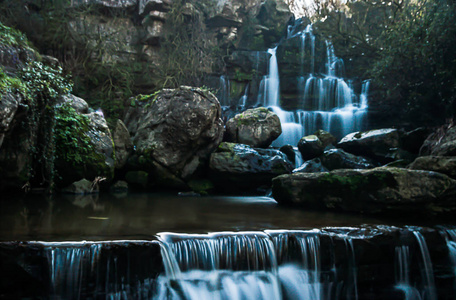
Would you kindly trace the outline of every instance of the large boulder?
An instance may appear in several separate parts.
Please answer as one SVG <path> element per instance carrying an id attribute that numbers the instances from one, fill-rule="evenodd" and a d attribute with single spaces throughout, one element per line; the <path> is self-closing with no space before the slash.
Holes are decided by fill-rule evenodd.
<path id="1" fill-rule="evenodd" d="M 350 153 L 348 153 L 341 149 L 329 149 L 324 152 L 319 158 L 322 165 L 326 167 L 328 170 L 343 169 L 370 169 L 379 166 L 372 161 L 372 160 L 359 156 L 354 155 Z"/>
<path id="2" fill-rule="evenodd" d="M 132 104 L 127 113 L 125 120 L 125 124 L 133 138 L 133 142 L 136 147 L 136 152 L 139 157 L 140 168 L 146 171 L 152 171 L 158 164 L 179 178 L 186 179 L 193 175 L 196 171 L 206 163 L 210 155 L 222 141 L 224 129 L 221 117 L 221 110 L 219 102 L 213 94 L 200 88 L 182 87 L 175 89 L 164 89 L 157 94 L 146 97 L 138 97 Z"/>
<path id="3" fill-rule="evenodd" d="M 226 125 L 226 141 L 236 143 L 245 144 L 254 147 L 267 148 L 282 132 L 281 124 L 279 117 L 274 113 L 263 107 L 259 107 L 261 108 L 249 109 L 229 120 Z"/>
<path id="4" fill-rule="evenodd" d="M 336 170 L 331 172 L 313 173 L 297 173 L 278 176 L 273 179 L 273 196 L 279 203 L 318 209 L 330 209 L 370 213 L 412 213 L 431 214 L 452 213 L 456 212 L 456 180 L 452 179 L 445 175 L 435 172 L 411 170 L 395 168 L 377 168 L 368 170 Z"/>
<path id="5" fill-rule="evenodd" d="M 456 156 L 456 126 L 445 126 L 440 128 L 428 137 L 423 144 L 420 154 L 424 155 L 447 156 Z"/>
<path id="6" fill-rule="evenodd" d="M 65 186 L 75 181 L 85 178 L 89 180 L 93 180 L 97 177 L 105 178 L 108 183 L 113 178 L 115 165 L 115 151 L 112 136 L 102 112 L 80 113 L 73 108 L 73 97 L 65 97 L 66 101 L 57 106 L 56 121 L 56 156 L 55 165 L 58 176 L 57 181 L 58 185 Z M 83 106 L 85 100 L 78 98 L 78 102 Z"/>
<path id="7" fill-rule="evenodd" d="M 456 156 L 423 156 L 417 158 L 414 162 L 409 165 L 409 168 L 415 170 L 424 170 L 433 171 L 445 174 L 453 178 L 456 178 Z"/>
<path id="8" fill-rule="evenodd" d="M 218 148 L 210 157 L 210 165 L 211 178 L 220 189 L 233 192 L 236 188 L 240 188 L 252 190 L 262 185 L 270 186 L 272 178 L 282 174 L 286 174 L 291 172 L 293 168 L 285 154 L 278 150 L 270 149 L 252 148 L 247 145 L 230 143 L 223 142 Z"/>
<path id="9" fill-rule="evenodd" d="M 324 153 L 324 148 L 325 148 L 323 144 L 320 140 L 316 135 L 310 135 L 304 137 L 300 139 L 297 146 L 304 160 L 309 160 L 317 157 Z"/>
<path id="10" fill-rule="evenodd" d="M 395 159 L 392 157 L 400 144 L 399 134 L 397 129 L 379 129 L 363 132 L 356 132 L 346 135 L 338 144 L 339 147 L 348 152 L 358 155 L 366 156 L 384 162 L 389 162 Z"/>

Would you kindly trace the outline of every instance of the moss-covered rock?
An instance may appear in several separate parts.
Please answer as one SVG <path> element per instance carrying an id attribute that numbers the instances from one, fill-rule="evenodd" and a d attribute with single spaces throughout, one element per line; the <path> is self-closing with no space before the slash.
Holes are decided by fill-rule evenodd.
<path id="1" fill-rule="evenodd" d="M 445 174 L 453 178 L 456 178 L 456 156 L 423 156 L 419 157 L 408 166 L 410 169 L 417 170 L 424 170 L 437 172 Z"/>
<path id="2" fill-rule="evenodd" d="M 283 175 L 273 179 L 273 196 L 279 203 L 317 209 L 329 209 L 367 213 L 396 213 L 401 212 L 425 214 L 447 214 L 456 212 L 456 181 L 443 174 L 426 171 L 409 170 L 396 168 L 376 168 L 369 170 L 338 170 L 330 172 L 312 173 L 296 173 L 289 175 Z"/>
<path id="3" fill-rule="evenodd" d="M 261 108 L 249 109 L 229 120 L 226 125 L 226 129 L 225 140 L 229 142 L 239 143 L 249 145 L 253 147 L 259 147 L 264 148 L 269 146 L 282 132 L 280 120 L 276 114 L 263 107 L 259 107 Z"/>

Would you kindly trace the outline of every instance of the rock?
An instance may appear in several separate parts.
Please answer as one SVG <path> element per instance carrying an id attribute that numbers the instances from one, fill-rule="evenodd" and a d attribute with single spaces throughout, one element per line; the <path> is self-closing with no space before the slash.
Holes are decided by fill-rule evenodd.
<path id="1" fill-rule="evenodd" d="M 333 135 L 326 131 L 322 130 L 317 130 L 314 135 L 318 137 L 318 138 L 321 142 L 323 146 L 323 148 L 325 148 L 336 143 L 336 139 Z"/>
<path id="2" fill-rule="evenodd" d="M 82 179 L 78 181 L 73 183 L 65 188 L 62 189 L 62 192 L 65 193 L 83 195 L 87 194 L 98 193 L 99 191 L 98 184 L 94 184 L 94 183 L 86 179 Z"/>
<path id="3" fill-rule="evenodd" d="M 420 152 L 420 155 L 450 156 L 456 156 L 456 126 L 444 126 L 440 128 L 429 136 L 425 141 Z"/>
<path id="4" fill-rule="evenodd" d="M 325 148 L 322 143 L 317 136 L 313 135 L 302 137 L 298 143 L 298 148 L 301 153 L 303 159 L 306 160 L 312 159 L 319 156 L 324 152 L 324 148 Z"/>
<path id="5" fill-rule="evenodd" d="M 11 128 L 12 122 L 18 108 L 18 106 L 21 101 L 20 96 L 9 93 L 1 95 L 0 104 L 0 149 L 6 134 Z"/>
<path id="6" fill-rule="evenodd" d="M 274 113 L 263 107 L 259 107 L 261 108 L 249 109 L 229 120 L 226 125 L 226 141 L 231 142 L 245 144 L 254 147 L 267 148 L 282 132 L 281 124 L 279 117 Z"/>
<path id="7" fill-rule="evenodd" d="M 348 153 L 341 149 L 331 149 L 326 151 L 319 157 L 322 165 L 329 170 L 342 169 L 370 169 L 378 166 L 372 160 L 359 156 Z"/>
<path id="8" fill-rule="evenodd" d="M 163 12 L 167 11 L 172 3 L 172 0 L 139 0 L 139 14 L 151 13 L 152 12 L 156 11 Z"/>
<path id="9" fill-rule="evenodd" d="M 292 172 L 292 166 L 284 153 L 274 149 L 269 149 L 253 148 L 247 145 L 230 143 L 223 142 L 211 156 L 209 166 L 211 175 L 211 179 L 218 188 L 225 191 L 234 192 L 238 188 L 252 190 L 262 185 L 270 185 L 272 178 L 281 174 L 286 174 Z"/>
<path id="10" fill-rule="evenodd" d="M 327 172 L 329 171 L 326 167 L 322 165 L 320 158 L 314 158 L 314 159 L 304 162 L 300 167 L 293 170 L 293 174 L 294 173 L 302 172 L 307 173 L 323 172 Z"/>
<path id="11" fill-rule="evenodd" d="M 133 138 L 137 153 L 142 159 L 141 168 L 147 172 L 154 168 L 154 164 L 159 164 L 169 172 L 178 178 L 188 178 L 207 162 L 210 155 L 220 143 L 223 137 L 223 123 L 221 119 L 221 109 L 218 101 L 213 94 L 198 88 L 181 87 L 177 89 L 166 89 L 144 101 L 137 101 L 135 107 L 130 107 L 126 116 L 125 123 Z"/>
<path id="12" fill-rule="evenodd" d="M 290 161 L 291 162 L 295 164 L 296 162 L 296 154 L 293 146 L 291 145 L 285 145 L 279 148 L 280 151 L 285 154 Z"/>
<path id="13" fill-rule="evenodd" d="M 88 126 L 73 129 L 69 131 L 72 136 L 68 136 L 65 127 L 74 125 L 74 123 L 66 123 L 66 119 L 74 119 L 78 113 L 70 110 L 63 110 L 59 113 L 70 114 L 58 119 L 56 126 L 56 131 L 66 131 L 58 133 L 65 135 L 56 137 L 57 148 L 55 164 L 56 171 L 59 176 L 57 183 L 60 186 L 65 186 L 72 182 L 85 178 L 93 181 L 97 177 L 105 178 L 107 182 L 112 180 L 114 176 L 115 159 L 115 152 L 112 137 L 105 118 L 101 112 L 94 112 L 87 114 L 78 114 L 87 118 L 87 125 L 75 124 L 78 126 Z M 71 151 L 70 155 L 62 152 Z M 78 145 L 73 144 L 75 139 Z M 86 144 L 90 143 L 90 148 Z"/>
<path id="14" fill-rule="evenodd" d="M 76 110 L 76 112 L 80 113 L 81 114 L 85 114 L 89 113 L 89 106 L 87 102 L 83 99 L 71 94 L 66 94 L 68 95 L 61 95 L 57 101 L 57 104 L 63 104 L 65 103 Z"/>
<path id="15" fill-rule="evenodd" d="M 143 171 L 130 171 L 126 173 L 125 178 L 126 181 L 131 184 L 137 185 L 143 187 L 143 188 L 147 186 L 148 182 L 148 173 Z"/>
<path id="16" fill-rule="evenodd" d="M 115 128 L 113 132 L 113 139 L 115 150 L 115 168 L 120 169 L 124 168 L 127 162 L 130 155 L 133 151 L 133 144 L 130 137 L 128 130 L 125 125 L 121 120 L 117 120 Z"/>
<path id="17" fill-rule="evenodd" d="M 137 5 L 138 0 L 72 0 L 71 2 L 71 6 L 75 6 L 74 7 L 82 5 L 99 5 L 104 6 L 110 8 L 128 8 L 133 7 Z"/>
<path id="18" fill-rule="evenodd" d="M 445 174 L 453 178 L 456 178 L 456 156 L 423 156 L 417 158 L 413 163 L 409 165 L 409 168 L 413 170 L 424 170 L 437 172 Z"/>
<path id="19" fill-rule="evenodd" d="M 297 173 L 278 176 L 273 179 L 273 196 L 279 203 L 319 209 L 330 209 L 370 213 L 415 213 L 424 215 L 452 213 L 456 212 L 456 180 L 452 179 L 445 175 L 434 172 L 382 167 L 368 170 L 336 170 L 331 172 L 313 173 Z"/>
<path id="20" fill-rule="evenodd" d="M 338 144 L 339 147 L 346 151 L 357 155 L 366 156 L 380 161 L 386 163 L 395 160 L 390 157 L 392 154 L 400 145 L 399 135 L 397 129 L 378 129 L 364 132 L 358 132 L 352 133 L 344 137 Z"/>
<path id="21" fill-rule="evenodd" d="M 123 193 L 128 192 L 129 187 L 127 182 L 125 181 L 120 180 L 116 182 L 110 187 L 110 192 L 113 193 Z"/>

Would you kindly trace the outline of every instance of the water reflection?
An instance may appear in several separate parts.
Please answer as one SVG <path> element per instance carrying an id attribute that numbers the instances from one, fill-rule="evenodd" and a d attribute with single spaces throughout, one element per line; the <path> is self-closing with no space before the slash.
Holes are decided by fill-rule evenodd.
<path id="1" fill-rule="evenodd" d="M 156 233 L 165 231 L 195 233 L 204 233 L 216 231 L 231 231 L 277 229 L 299 229 L 318 228 L 330 226 L 356 226 L 364 224 L 409 225 L 425 225 L 423 221 L 395 220 L 353 214 L 307 211 L 279 206 L 271 197 L 225 197 L 221 196 L 199 197 L 179 197 L 172 194 L 148 193 L 126 195 L 96 194 L 81 196 L 60 195 L 49 198 L 38 196 L 23 198 L 11 198 L 0 201 L 0 240 L 6 241 L 15 240 L 76 240 L 87 239 L 91 240 L 114 239 L 153 239 Z"/>

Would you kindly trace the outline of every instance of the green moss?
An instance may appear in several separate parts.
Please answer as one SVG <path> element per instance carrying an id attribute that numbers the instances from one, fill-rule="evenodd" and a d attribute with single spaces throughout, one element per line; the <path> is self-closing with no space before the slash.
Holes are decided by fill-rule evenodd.
<path id="1" fill-rule="evenodd" d="M 362 175 L 342 176 L 336 174 L 330 173 L 322 175 L 318 182 L 324 184 L 329 184 L 333 186 L 338 186 L 344 189 L 348 189 L 353 193 L 368 185 L 369 184 L 369 180 L 366 176 Z"/>
<path id="2" fill-rule="evenodd" d="M 0 21 L 0 44 L 15 47 L 26 48 L 30 48 L 30 44 L 28 40 L 24 34 L 17 30 L 10 27 L 3 25 Z"/>
<path id="3" fill-rule="evenodd" d="M 251 73 L 246 73 L 242 71 L 238 68 L 235 70 L 234 79 L 234 80 L 242 82 L 243 81 L 251 81 L 253 78 L 253 72 Z"/>
<path id="4" fill-rule="evenodd" d="M 208 192 L 214 189 L 214 185 L 210 180 L 204 179 L 193 179 L 195 180 L 191 180 L 187 183 L 188 185 L 194 192 L 204 195 L 208 194 Z"/>
<path id="5" fill-rule="evenodd" d="M 0 69 L 0 95 L 7 93 L 19 93 L 23 95 L 23 96 L 27 96 L 29 93 L 27 85 L 21 79 L 14 77 L 8 76 L 1 67 Z"/>

